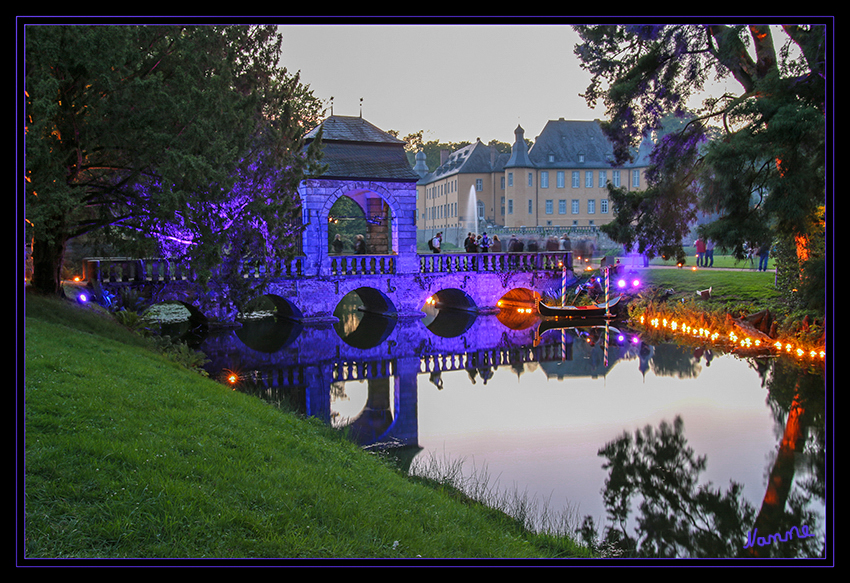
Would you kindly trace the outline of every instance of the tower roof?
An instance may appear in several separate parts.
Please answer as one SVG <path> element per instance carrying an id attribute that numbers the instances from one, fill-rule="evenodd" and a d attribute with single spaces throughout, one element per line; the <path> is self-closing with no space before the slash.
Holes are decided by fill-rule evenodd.
<path id="1" fill-rule="evenodd" d="M 416 181 L 420 176 L 410 167 L 404 148 L 406 142 L 383 131 L 360 117 L 342 116 L 330 116 L 307 134 L 307 144 L 317 137 L 320 127 L 322 131 L 322 163 L 327 165 L 327 169 L 322 178 L 394 180 L 399 181 Z"/>
<path id="2" fill-rule="evenodd" d="M 511 155 L 505 167 L 535 167 L 529 157 L 528 147 L 524 138 L 524 130 L 519 124 L 515 130 L 515 141 L 512 147 Z"/>
<path id="3" fill-rule="evenodd" d="M 598 120 L 590 121 L 567 120 L 561 119 L 548 121 L 542 132 L 536 139 L 528 155 L 534 166 L 541 168 L 569 165 L 569 166 L 593 168 L 609 168 L 614 160 L 613 146 L 603 131 Z M 636 152 L 633 162 L 621 166 L 628 168 L 648 165 L 648 149 L 644 145 Z"/>

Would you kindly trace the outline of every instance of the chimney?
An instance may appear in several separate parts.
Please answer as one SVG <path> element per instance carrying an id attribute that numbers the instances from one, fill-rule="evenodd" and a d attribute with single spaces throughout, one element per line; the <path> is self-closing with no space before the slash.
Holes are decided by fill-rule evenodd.
<path id="1" fill-rule="evenodd" d="M 446 149 L 441 149 L 440 152 L 440 164 L 441 166 L 446 163 L 450 154 L 450 150 Z"/>

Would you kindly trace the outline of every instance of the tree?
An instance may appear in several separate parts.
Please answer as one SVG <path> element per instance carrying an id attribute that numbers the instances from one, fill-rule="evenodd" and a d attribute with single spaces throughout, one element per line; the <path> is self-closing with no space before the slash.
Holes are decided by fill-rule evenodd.
<path id="1" fill-rule="evenodd" d="M 271 244 L 297 204 L 296 188 L 304 168 L 318 160 L 316 148 L 302 155 L 302 138 L 318 111 L 317 103 L 303 86 L 279 64 L 281 40 L 274 27 L 219 26 L 31 26 L 26 29 L 26 197 L 27 236 L 33 243 L 33 287 L 45 293 L 58 293 L 65 245 L 73 238 L 96 231 L 153 236 L 177 249 L 178 240 L 202 277 L 208 277 L 230 249 L 263 239 Z M 242 240 L 234 234 L 238 225 Z"/>
<path id="2" fill-rule="evenodd" d="M 593 78 L 584 95 L 590 105 L 604 99 L 610 119 L 603 126 L 613 144 L 617 164 L 626 161 L 641 141 L 662 129 L 666 115 L 685 117 L 688 99 L 702 91 L 710 79 L 731 77 L 739 83 L 741 92 L 706 99 L 701 109 L 677 130 L 657 139 L 647 193 L 625 193 L 619 202 L 623 214 L 613 235 L 625 238 L 638 236 L 642 244 L 651 246 L 652 233 L 664 228 L 681 226 L 683 218 L 676 210 L 670 222 L 641 223 L 642 214 L 664 208 L 689 209 L 698 204 L 705 210 L 720 214 L 718 220 L 704 228 L 704 234 L 741 256 L 746 246 L 758 245 L 775 237 L 795 240 L 801 268 L 823 271 L 823 256 L 812 262 L 809 234 L 825 206 L 825 137 L 826 27 L 783 25 L 786 41 L 777 51 L 770 26 L 671 25 L 667 26 L 576 26 L 582 41 L 574 51 Z M 623 228 L 634 223 L 638 229 Z"/>

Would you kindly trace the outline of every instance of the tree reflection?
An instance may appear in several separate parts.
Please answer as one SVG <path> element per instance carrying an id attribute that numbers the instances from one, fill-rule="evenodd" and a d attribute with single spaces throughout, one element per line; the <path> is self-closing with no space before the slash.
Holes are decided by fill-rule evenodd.
<path id="1" fill-rule="evenodd" d="M 807 509 L 809 500 L 805 493 L 791 491 L 793 464 L 789 470 L 789 457 L 804 441 L 800 421 L 804 411 L 799 398 L 793 402 L 787 417 L 786 430 L 770 474 L 763 505 L 758 512 L 743 496 L 743 486 L 733 481 L 725 491 L 709 483 L 700 485 L 699 477 L 706 467 L 706 457 L 696 455 L 684 436 L 682 419 L 677 416 L 672 424 L 665 421 L 656 428 L 648 426 L 631 434 L 626 433 L 605 445 L 598 453 L 607 460 L 602 467 L 610 471 L 602 494 L 609 522 L 600 538 L 591 516 L 586 517 L 579 533 L 585 542 L 614 556 L 650 557 L 816 557 L 822 552 L 822 536 L 743 548 L 750 533 L 756 527 L 760 536 L 786 531 L 793 526 L 808 525 L 810 531 L 817 532 L 819 520 L 815 513 Z M 632 517 L 633 501 L 637 501 L 637 513 Z M 797 439 L 788 443 L 789 430 Z"/>
<path id="2" fill-rule="evenodd" d="M 657 429 L 647 426 L 633 435 L 626 433 L 609 443 L 598 452 L 608 460 L 603 466 L 610 472 L 602 495 L 611 522 L 604 534 L 603 543 L 629 556 L 652 557 L 716 557 L 735 556 L 742 545 L 755 513 L 751 505 L 742 499 L 742 485 L 732 482 L 726 492 L 699 483 L 699 475 L 706 468 L 706 456 L 697 457 L 683 435 L 683 420 L 677 416 L 672 425 L 663 421 Z M 637 530 L 633 533 L 628 532 L 633 501 L 636 497 L 640 499 L 638 506 L 640 514 L 636 518 Z M 592 520 L 588 517 L 585 528 L 592 529 Z"/>

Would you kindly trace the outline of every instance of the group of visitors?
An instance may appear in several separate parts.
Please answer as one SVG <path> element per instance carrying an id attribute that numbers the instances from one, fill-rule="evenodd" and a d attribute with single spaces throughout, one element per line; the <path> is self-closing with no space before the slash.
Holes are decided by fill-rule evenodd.
<path id="1" fill-rule="evenodd" d="M 709 239 L 704 240 L 701 236 L 694 243 L 697 259 L 697 267 L 713 267 L 714 253 L 714 242 Z M 755 265 L 755 258 L 757 255 L 759 259 L 758 268 L 759 272 L 767 270 L 771 247 L 770 241 L 759 245 L 753 245 L 748 247 L 747 252 L 751 265 Z"/>
<path id="2" fill-rule="evenodd" d="M 697 263 L 697 267 L 713 267 L 713 263 L 714 241 L 699 237 L 694 243 L 696 249 Z"/>
<path id="3" fill-rule="evenodd" d="M 366 246 L 364 237 L 361 233 L 355 236 L 354 249 L 354 254 L 366 254 Z M 332 243 L 334 253 L 342 255 L 345 245 L 340 234 L 337 234 Z"/>
<path id="4" fill-rule="evenodd" d="M 771 248 L 771 243 L 762 243 L 761 245 L 755 246 L 751 246 L 748 251 L 748 254 L 750 258 L 751 265 L 754 265 L 754 259 L 756 255 L 759 258 L 758 269 L 760 271 L 766 271 Z"/>
<path id="5" fill-rule="evenodd" d="M 467 253 L 478 253 L 476 252 L 486 253 L 491 251 L 495 252 L 499 252 L 502 250 L 500 241 L 497 235 L 494 235 L 492 239 L 485 232 L 481 235 L 476 235 L 470 232 L 469 232 L 464 242 L 464 247 Z"/>

